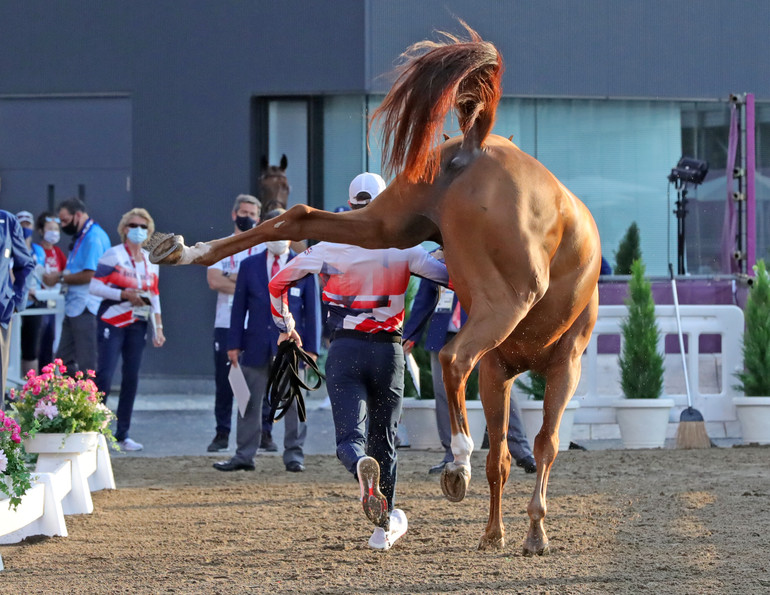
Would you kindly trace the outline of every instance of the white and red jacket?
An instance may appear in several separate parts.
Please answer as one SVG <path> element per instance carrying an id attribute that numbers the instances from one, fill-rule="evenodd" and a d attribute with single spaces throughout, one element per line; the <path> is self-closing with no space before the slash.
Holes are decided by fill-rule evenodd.
<path id="1" fill-rule="evenodd" d="M 100 319 L 116 327 L 128 326 L 137 320 L 134 314 L 134 309 L 130 301 L 121 300 L 121 290 L 132 288 L 148 292 L 150 297 L 151 316 L 161 312 L 158 285 L 159 266 L 150 262 L 147 250 L 141 249 L 141 257 L 135 261 L 123 243 L 110 248 L 99 259 L 95 273 L 90 282 L 89 292 L 103 299 L 97 312 Z"/>
<path id="2" fill-rule="evenodd" d="M 343 329 L 374 333 L 380 332 L 401 333 L 404 317 L 405 293 L 412 274 L 432 280 L 442 285 L 448 285 L 448 275 L 445 265 L 419 246 L 403 250 L 393 248 L 372 250 L 350 245 L 321 242 L 290 261 L 270 282 L 271 309 L 275 323 L 282 332 L 292 332 L 294 321 L 288 307 L 287 299 L 291 285 L 309 274 L 318 274 L 322 291 L 322 300 L 328 307 L 328 326 L 331 331 Z"/>

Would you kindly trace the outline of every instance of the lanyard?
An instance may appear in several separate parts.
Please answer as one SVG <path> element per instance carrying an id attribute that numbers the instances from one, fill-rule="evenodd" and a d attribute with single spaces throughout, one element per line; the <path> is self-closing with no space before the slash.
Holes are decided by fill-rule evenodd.
<path id="1" fill-rule="evenodd" d="M 69 255 L 68 260 L 68 264 L 74 259 L 77 252 L 82 242 L 86 235 L 90 230 L 94 222 L 90 217 L 85 224 L 81 231 L 78 235 L 74 245 Z"/>
<path id="2" fill-rule="evenodd" d="M 236 267 L 236 263 L 235 260 L 234 255 L 229 256 L 230 262 L 231 271 L 234 271 Z M 254 247 L 249 247 L 248 250 L 248 256 L 251 256 L 252 248 Z"/>
<path id="3" fill-rule="evenodd" d="M 128 255 L 135 273 L 139 290 L 140 289 L 144 289 L 139 273 L 136 263 L 130 250 L 127 244 L 124 244 L 124 248 Z M 148 290 L 150 285 L 149 278 L 149 271 L 147 263 L 143 253 L 140 248 L 140 253 L 144 267 L 145 273 L 144 277 Z"/>

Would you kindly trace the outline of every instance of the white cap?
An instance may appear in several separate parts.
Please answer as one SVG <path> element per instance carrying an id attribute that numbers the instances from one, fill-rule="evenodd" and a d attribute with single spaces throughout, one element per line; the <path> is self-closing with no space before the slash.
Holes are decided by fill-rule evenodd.
<path id="1" fill-rule="evenodd" d="M 34 225 L 34 217 L 31 212 L 24 210 L 17 213 L 16 216 L 19 222 L 26 222 Z"/>
<path id="2" fill-rule="evenodd" d="M 372 200 L 381 192 L 386 188 L 386 183 L 380 175 L 368 172 L 364 172 L 354 178 L 349 187 L 349 202 L 353 205 L 364 205 L 370 203 L 370 199 L 357 198 L 358 194 L 364 192 L 368 193 Z"/>

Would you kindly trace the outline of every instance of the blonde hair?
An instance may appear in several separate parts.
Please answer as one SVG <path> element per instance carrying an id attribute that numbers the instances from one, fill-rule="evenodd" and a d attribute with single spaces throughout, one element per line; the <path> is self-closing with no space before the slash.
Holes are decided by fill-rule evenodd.
<path id="1" fill-rule="evenodd" d="M 122 216 L 118 225 L 117 229 L 122 241 L 126 242 L 126 226 L 130 218 L 135 217 L 140 217 L 146 219 L 148 226 L 148 238 L 151 237 L 155 230 L 154 220 L 146 209 L 142 208 L 133 208 L 127 212 Z"/>

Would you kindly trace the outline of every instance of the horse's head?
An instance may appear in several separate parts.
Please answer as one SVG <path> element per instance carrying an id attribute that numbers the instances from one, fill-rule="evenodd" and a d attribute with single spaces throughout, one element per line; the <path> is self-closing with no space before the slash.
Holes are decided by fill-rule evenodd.
<path id="1" fill-rule="evenodd" d="M 285 153 L 281 158 L 280 165 L 269 165 L 266 157 L 263 157 L 261 163 L 261 174 L 259 180 L 259 195 L 262 205 L 262 213 L 266 213 L 276 208 L 287 209 L 289 193 L 291 189 L 285 173 L 288 163 Z"/>

